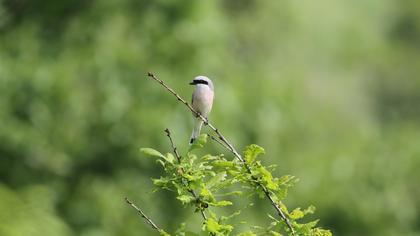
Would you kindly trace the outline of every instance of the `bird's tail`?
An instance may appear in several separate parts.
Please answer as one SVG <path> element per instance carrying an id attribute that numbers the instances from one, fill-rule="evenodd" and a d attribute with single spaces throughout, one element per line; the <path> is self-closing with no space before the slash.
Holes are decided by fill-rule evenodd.
<path id="1" fill-rule="evenodd" d="M 191 145 L 198 137 L 200 134 L 201 128 L 203 124 L 203 121 L 201 119 L 197 119 L 196 118 L 194 127 L 189 144 Z"/>

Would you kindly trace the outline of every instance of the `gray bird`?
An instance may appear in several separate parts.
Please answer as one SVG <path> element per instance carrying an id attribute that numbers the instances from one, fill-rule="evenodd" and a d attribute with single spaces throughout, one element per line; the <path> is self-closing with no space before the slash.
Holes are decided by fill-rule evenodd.
<path id="1" fill-rule="evenodd" d="M 214 95 L 214 89 L 212 81 L 208 77 L 204 76 L 197 76 L 189 85 L 195 85 L 195 89 L 192 95 L 192 107 L 206 119 L 212 108 L 213 101 Z M 195 120 L 195 124 L 193 130 L 190 141 L 190 145 L 195 141 L 200 134 L 201 128 L 203 124 L 203 119 L 202 121 L 198 116 Z"/>

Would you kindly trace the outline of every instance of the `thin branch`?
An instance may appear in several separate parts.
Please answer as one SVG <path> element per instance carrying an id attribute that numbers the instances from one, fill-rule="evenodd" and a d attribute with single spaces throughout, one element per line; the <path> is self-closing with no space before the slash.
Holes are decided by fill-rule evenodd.
<path id="1" fill-rule="evenodd" d="M 201 205 L 200 208 L 200 212 L 204 220 L 207 221 L 207 217 L 205 213 L 204 209 L 201 208 Z M 196 199 L 199 199 L 197 195 L 193 190 L 190 189 L 188 190 L 192 196 Z"/>
<path id="2" fill-rule="evenodd" d="M 149 72 L 148 77 L 158 82 L 167 90 L 177 98 L 177 100 L 181 102 L 191 110 L 195 116 L 199 118 L 203 121 L 205 125 L 209 126 L 209 128 L 213 130 L 218 137 L 219 140 L 225 144 L 224 147 L 228 150 L 239 160 L 240 160 L 245 167 L 248 173 L 252 174 L 249 166 L 243 158 L 234 147 L 222 134 L 217 128 L 208 122 L 208 119 L 201 115 L 199 112 L 195 111 L 193 107 L 176 93 L 174 90 L 167 85 L 161 80 L 156 77 L 153 73 Z M 264 185 L 257 181 L 257 183 L 262 189 L 267 198 L 276 210 L 278 214 L 286 224 L 291 231 L 294 236 L 295 233 L 294 229 L 289 220 L 283 212 L 279 206 L 274 200 L 270 192 Z"/>
<path id="3" fill-rule="evenodd" d="M 164 130 L 166 134 L 169 139 L 174 153 L 179 163 L 181 163 L 181 158 L 180 154 L 179 154 L 177 149 L 175 145 L 171 136 L 170 130 L 167 128 Z"/>
<path id="4" fill-rule="evenodd" d="M 174 153 L 179 163 L 181 163 L 181 157 L 175 145 L 171 136 L 171 133 L 169 129 L 167 128 L 164 130 L 166 134 L 169 139 Z M 184 183 L 188 189 L 188 191 L 195 199 L 199 199 L 197 195 L 194 191 L 195 190 L 190 189 L 189 186 L 185 183 Z M 207 220 L 207 217 L 204 210 L 200 208 L 200 211 L 202 216 L 204 220 Z M 184 172 L 183 168 L 182 171 Z"/>
<path id="5" fill-rule="evenodd" d="M 148 224 L 154 229 L 160 232 L 164 231 L 156 225 L 142 210 L 133 203 L 126 197 L 125 198 L 126 203 L 130 205 L 133 208 L 140 214 L 142 218 L 144 218 L 147 224 Z"/>
<path id="6" fill-rule="evenodd" d="M 211 139 L 219 144 L 230 151 L 229 147 L 221 141 L 209 133 L 206 134 L 211 138 Z"/>

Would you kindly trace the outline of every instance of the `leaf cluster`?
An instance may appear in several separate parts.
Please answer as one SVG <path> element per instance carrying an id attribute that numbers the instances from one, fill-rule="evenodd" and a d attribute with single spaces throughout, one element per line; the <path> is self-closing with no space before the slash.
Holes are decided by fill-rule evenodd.
<path id="1" fill-rule="evenodd" d="M 202 134 L 184 156 L 175 156 L 170 153 L 163 154 L 155 149 L 144 148 L 140 151 L 149 156 L 157 158 L 156 162 L 163 167 L 165 175 L 153 180 L 156 190 L 164 189 L 176 193 L 176 198 L 184 205 L 192 208 L 203 215 L 203 222 L 202 231 L 212 235 L 230 235 L 236 226 L 228 222 L 231 218 L 239 215 L 240 211 L 233 213 L 229 216 L 217 215 L 213 209 L 227 207 L 234 204 L 228 196 L 243 195 L 243 189 L 247 189 L 247 196 L 257 195 L 261 197 L 270 194 L 289 220 L 295 231 L 295 235 L 327 236 L 331 235 L 330 231 L 316 227 L 318 220 L 305 223 L 300 222 L 305 215 L 314 213 L 315 207 L 311 206 L 304 210 L 297 208 L 290 212 L 282 201 L 286 196 L 288 190 L 297 180 L 293 176 L 287 175 L 279 177 L 273 177 L 272 172 L 276 166 L 264 166 L 259 159 L 260 155 L 265 154 L 265 150 L 260 146 L 253 144 L 246 147 L 244 151 L 244 162 L 226 159 L 223 154 L 215 155 L 207 154 L 199 157 L 195 154 L 194 150 L 203 148 L 207 141 L 207 135 Z M 292 233 L 285 221 L 268 214 L 269 225 L 264 227 L 258 226 L 253 226 L 248 231 L 236 234 L 241 236 L 262 235 L 279 235 Z M 177 232 L 176 235 L 185 235 L 185 223 Z M 241 191 L 230 191 L 235 184 Z"/>

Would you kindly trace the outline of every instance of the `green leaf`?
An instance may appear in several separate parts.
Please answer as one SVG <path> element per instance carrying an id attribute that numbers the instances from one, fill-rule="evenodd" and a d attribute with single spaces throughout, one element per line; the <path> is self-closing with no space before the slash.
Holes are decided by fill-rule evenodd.
<path id="1" fill-rule="evenodd" d="M 218 160 L 222 157 L 220 156 L 215 156 L 208 154 L 205 155 L 200 158 L 204 161 L 211 161 Z"/>
<path id="2" fill-rule="evenodd" d="M 213 195 L 210 190 L 204 187 L 203 187 L 200 192 L 200 196 L 202 196 L 204 201 L 208 201 L 209 203 L 210 204 L 216 201 L 215 197 Z"/>
<path id="3" fill-rule="evenodd" d="M 172 153 L 167 153 L 165 158 L 164 159 L 168 162 L 173 164 L 175 159 L 174 155 L 170 154 Z"/>
<path id="4" fill-rule="evenodd" d="M 311 235 L 316 236 L 332 236 L 332 235 L 331 231 L 327 230 L 325 230 L 321 228 L 317 227 L 319 228 L 312 229 L 311 231 Z"/>
<path id="5" fill-rule="evenodd" d="M 261 154 L 265 154 L 265 150 L 261 147 L 255 144 L 250 144 L 252 145 L 247 146 L 244 152 L 244 156 L 247 163 L 253 163 L 257 157 L 257 156 Z"/>
<path id="6" fill-rule="evenodd" d="M 226 224 L 221 224 L 214 219 L 215 218 L 209 217 L 205 222 L 202 229 L 212 234 L 219 235 L 229 235 L 229 234 L 233 229 L 234 227 L 231 225 Z"/>
<path id="7" fill-rule="evenodd" d="M 266 188 L 267 186 L 267 188 L 272 190 L 276 190 L 278 189 L 278 185 L 270 179 L 267 181 Z"/>
<path id="8" fill-rule="evenodd" d="M 212 233 L 217 234 L 221 228 L 219 223 L 212 218 L 208 218 L 206 222 L 205 223 L 205 228 L 208 232 Z"/>
<path id="9" fill-rule="evenodd" d="M 204 146 L 207 142 L 207 134 L 200 134 L 200 135 L 191 145 L 189 149 L 189 152 L 194 151 L 192 150 L 203 148 Z"/>
<path id="10" fill-rule="evenodd" d="M 150 148 L 141 148 L 140 151 L 141 152 L 146 155 L 153 157 L 157 157 L 164 158 L 165 160 L 165 156 L 158 151 L 154 149 Z"/>
<path id="11" fill-rule="evenodd" d="M 196 199 L 192 196 L 188 195 L 181 195 L 176 198 L 181 201 L 184 204 L 188 204 L 195 200 Z"/>
<path id="12" fill-rule="evenodd" d="M 184 190 L 184 186 L 183 184 L 179 184 L 176 180 L 171 180 L 171 183 L 175 188 L 178 195 L 183 195 L 184 191 L 183 188 Z"/>
<path id="13" fill-rule="evenodd" d="M 226 236 L 227 234 L 228 236 L 228 233 L 232 231 L 234 227 L 231 225 L 225 224 L 227 225 L 221 225 L 223 233 L 224 231 Z"/>
<path id="14" fill-rule="evenodd" d="M 239 210 L 235 212 L 228 216 L 221 216 L 221 221 L 225 221 L 233 218 L 241 214 L 241 210 Z"/>
<path id="15" fill-rule="evenodd" d="M 213 177 L 207 182 L 206 187 L 210 189 L 211 188 L 215 186 L 216 186 L 222 182 L 226 179 L 226 172 L 222 171 L 224 172 L 220 172 L 216 174 L 217 175 Z"/>
<path id="16" fill-rule="evenodd" d="M 282 211 L 286 213 L 287 214 L 289 214 L 289 212 L 286 206 L 286 205 L 281 202 L 278 202 L 278 204 Z"/>
<path id="17" fill-rule="evenodd" d="M 276 195 L 279 200 L 280 200 L 284 199 L 287 195 L 287 191 L 288 192 L 286 187 L 281 187 L 283 188 L 279 188 L 276 192 Z"/>
<path id="18" fill-rule="evenodd" d="M 215 161 L 211 163 L 216 167 L 225 168 L 230 168 L 235 166 L 233 165 L 235 165 L 233 161 L 219 160 Z"/>
<path id="19" fill-rule="evenodd" d="M 290 175 L 283 175 L 285 176 L 280 176 L 282 177 L 278 178 L 277 182 L 278 180 L 278 184 L 283 185 L 281 184 L 285 184 L 290 181 L 291 177 Z"/>
<path id="20" fill-rule="evenodd" d="M 160 159 L 158 159 L 155 161 L 163 167 L 165 167 L 165 162 Z"/>
<path id="21" fill-rule="evenodd" d="M 194 181 L 196 178 L 194 176 L 187 173 L 185 173 L 181 176 L 183 177 L 189 181 Z"/>
<path id="22" fill-rule="evenodd" d="M 278 190 L 279 187 L 277 182 L 273 180 L 272 174 L 262 166 L 261 166 L 256 169 L 256 174 L 257 176 L 261 176 L 263 182 L 266 187 L 271 190 Z"/>
<path id="23" fill-rule="evenodd" d="M 232 205 L 234 204 L 230 201 L 223 200 L 215 203 L 210 203 L 210 205 L 220 207 Z"/>
<path id="24" fill-rule="evenodd" d="M 163 177 L 158 178 L 160 179 L 152 179 L 154 185 L 159 186 L 157 187 L 162 187 L 167 185 L 169 183 L 170 179 Z"/>
<path id="25" fill-rule="evenodd" d="M 305 215 L 303 211 L 300 210 L 300 208 L 297 208 L 295 209 L 289 214 L 290 218 L 296 220 L 304 217 L 304 215 Z"/>
<path id="26" fill-rule="evenodd" d="M 200 192 L 200 195 L 204 197 L 213 197 L 211 192 L 206 188 L 202 188 Z"/>
<path id="27" fill-rule="evenodd" d="M 313 228 L 318 224 L 319 220 L 315 220 L 310 222 L 309 222 L 303 225 L 306 227 L 309 228 Z"/>
<path id="28" fill-rule="evenodd" d="M 318 222 L 318 220 L 316 220 L 305 224 L 301 224 L 295 223 L 295 227 L 297 235 L 319 236 L 332 236 L 332 234 L 329 230 L 325 230 L 319 227 L 315 228 L 315 227 Z"/>
<path id="29" fill-rule="evenodd" d="M 316 209 L 315 206 L 312 205 L 310 206 L 306 209 L 304 211 L 305 216 L 307 214 L 313 214 L 314 213 Z"/>
<path id="30" fill-rule="evenodd" d="M 277 179 L 277 183 L 280 185 L 281 185 L 288 187 L 292 187 L 297 181 L 298 183 L 298 179 L 293 176 L 289 175 L 284 175 Z"/>

